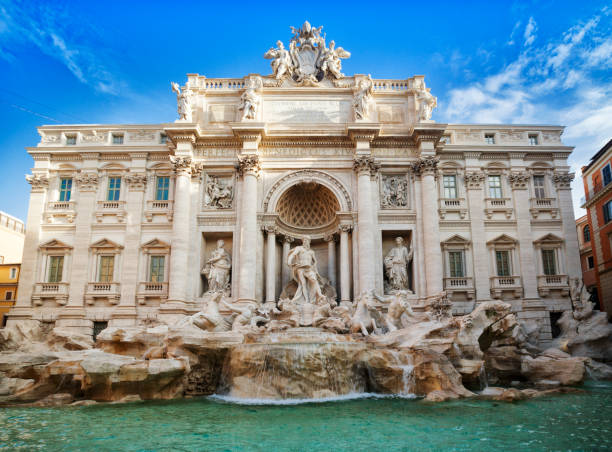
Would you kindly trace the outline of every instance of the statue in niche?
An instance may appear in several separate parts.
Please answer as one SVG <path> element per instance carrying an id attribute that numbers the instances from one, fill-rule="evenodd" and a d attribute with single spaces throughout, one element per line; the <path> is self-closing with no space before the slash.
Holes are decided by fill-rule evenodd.
<path id="1" fill-rule="evenodd" d="M 404 244 L 404 239 L 401 237 L 396 237 L 395 242 L 396 246 L 390 250 L 384 259 L 384 265 L 386 274 L 388 281 L 388 291 L 406 291 L 410 290 L 409 286 L 408 271 L 408 265 L 412 262 L 413 254 L 412 245 L 409 250 Z"/>
<path id="2" fill-rule="evenodd" d="M 302 241 L 302 245 L 294 248 L 289 252 L 287 259 L 287 263 L 291 270 L 292 278 L 297 282 L 298 286 L 292 301 L 300 304 L 306 303 L 315 304 L 319 299 L 324 297 L 322 292 L 320 282 L 321 278 L 317 270 L 317 262 L 314 251 L 310 247 L 310 239 L 306 236 Z"/>
<path id="3" fill-rule="evenodd" d="M 222 292 L 229 293 L 230 283 L 231 258 L 229 254 L 224 248 L 225 244 L 223 240 L 217 240 L 217 247 L 212 253 L 201 272 L 207 279 L 208 283 L 208 292 Z"/>
<path id="4" fill-rule="evenodd" d="M 273 76 L 278 80 L 279 80 L 286 76 L 290 75 L 292 67 L 292 59 L 288 50 L 284 48 L 283 43 L 279 40 L 277 43 L 278 48 L 272 48 L 264 54 L 264 59 L 272 59 L 271 66 L 273 70 Z"/>
<path id="5" fill-rule="evenodd" d="M 339 79 L 344 77 L 344 75 L 341 71 L 341 58 L 345 59 L 350 57 L 350 53 L 346 51 L 341 47 L 335 48 L 335 41 L 331 41 L 327 49 L 323 41 L 323 49 L 319 61 L 321 72 L 331 74 L 334 78 Z"/>
<path id="6" fill-rule="evenodd" d="M 261 97 L 257 93 L 257 89 L 261 88 L 262 84 L 261 78 L 253 77 L 246 81 L 246 88 L 240 98 L 241 102 L 239 109 L 242 113 L 242 120 L 252 120 L 256 119 Z"/>
<path id="7" fill-rule="evenodd" d="M 423 83 L 418 92 L 417 97 L 417 101 L 419 106 L 418 113 L 418 121 L 426 121 L 431 119 L 432 114 L 433 110 L 437 105 L 437 99 L 430 93 L 430 89 L 426 88 Z"/>
<path id="8" fill-rule="evenodd" d="M 387 177 L 383 177 L 381 191 L 381 203 L 382 207 L 390 208 L 399 207 L 406 207 L 408 203 L 407 192 L 407 182 L 405 177 L 397 176 L 389 176 Z"/>
<path id="9" fill-rule="evenodd" d="M 366 78 L 359 80 L 354 94 L 353 105 L 355 120 L 366 120 L 369 116 L 369 109 L 373 91 L 373 84 L 371 80 Z"/>
<path id="10" fill-rule="evenodd" d="M 205 200 L 205 206 L 220 209 L 228 209 L 232 207 L 233 193 L 233 186 L 229 184 L 224 185 L 220 182 L 219 177 L 209 176 L 206 187 Z"/>
<path id="11" fill-rule="evenodd" d="M 171 81 L 172 91 L 177 94 L 177 106 L 179 118 L 179 121 L 192 122 L 192 116 L 191 101 L 190 94 L 184 90 L 182 91 L 177 83 Z"/>

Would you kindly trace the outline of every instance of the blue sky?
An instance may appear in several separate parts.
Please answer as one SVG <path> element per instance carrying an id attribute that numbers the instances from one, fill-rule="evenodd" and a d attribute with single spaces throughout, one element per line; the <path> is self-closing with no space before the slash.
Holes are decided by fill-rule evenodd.
<path id="1" fill-rule="evenodd" d="M 323 25 L 328 37 L 353 54 L 342 66 L 345 74 L 365 73 L 377 78 L 404 78 L 417 74 L 424 75 L 439 103 L 432 119 L 441 122 L 480 123 L 530 123 L 567 125 L 564 142 L 577 148 L 569 159 L 576 172 L 612 135 L 612 8 L 604 1 L 548 1 L 348 2 L 242 2 L 80 1 L 25 2 L 0 0 L 0 157 L 0 209 L 25 220 L 30 189 L 24 178 L 33 163 L 24 148 L 40 141 L 35 127 L 44 124 L 71 123 L 152 123 L 173 121 L 176 117 L 176 99 L 170 88 L 170 80 L 184 83 L 186 73 L 198 73 L 212 77 L 238 77 L 251 73 L 269 74 L 269 62 L 261 57 L 279 39 L 287 42 L 290 37 L 289 25 L 300 26 L 307 18 L 314 26 Z M 574 183 L 575 203 L 583 193 L 579 176 Z"/>

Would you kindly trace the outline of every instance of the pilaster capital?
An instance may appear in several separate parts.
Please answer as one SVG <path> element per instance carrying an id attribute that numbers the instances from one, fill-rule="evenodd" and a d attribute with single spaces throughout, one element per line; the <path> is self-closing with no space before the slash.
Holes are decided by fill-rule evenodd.
<path id="1" fill-rule="evenodd" d="M 353 227 L 352 225 L 348 224 L 340 224 L 338 230 L 342 233 L 348 233 L 352 231 Z"/>
<path id="2" fill-rule="evenodd" d="M 170 156 L 170 160 L 173 166 L 174 172 L 178 175 L 190 175 L 192 167 L 192 161 L 191 157 Z"/>
<path id="3" fill-rule="evenodd" d="M 571 190 L 571 183 L 574 179 L 576 173 L 564 172 L 555 172 L 552 177 L 553 182 L 558 190 Z"/>
<path id="4" fill-rule="evenodd" d="M 508 180 L 513 190 L 524 190 L 528 188 L 528 183 L 530 176 L 527 171 L 512 171 L 508 176 Z"/>
<path id="5" fill-rule="evenodd" d="M 195 179 L 199 181 L 200 178 L 202 174 L 204 166 L 202 163 L 193 163 L 191 166 L 191 175 L 192 179 Z"/>
<path id="6" fill-rule="evenodd" d="M 256 177 L 258 177 L 261 170 L 259 156 L 255 154 L 246 154 L 238 157 L 237 172 L 239 177 L 243 177 L 246 175 L 253 175 Z"/>
<path id="7" fill-rule="evenodd" d="M 99 180 L 97 173 L 90 172 L 86 173 L 82 173 L 78 175 L 75 179 L 80 191 L 84 192 L 89 191 L 96 191 Z"/>
<path id="8" fill-rule="evenodd" d="M 268 234 L 278 234 L 279 230 L 277 226 L 269 224 L 265 225 L 262 225 L 262 230 Z"/>
<path id="9" fill-rule="evenodd" d="M 466 171 L 464 178 L 465 184 L 467 189 L 478 189 L 482 188 L 483 183 L 485 179 L 485 174 L 480 171 Z"/>
<path id="10" fill-rule="evenodd" d="M 327 242 L 336 242 L 337 240 L 336 234 L 332 233 L 324 236 L 324 241 Z"/>
<path id="11" fill-rule="evenodd" d="M 292 243 L 295 241 L 295 238 L 287 235 L 284 235 L 282 239 L 283 241 L 283 242 L 291 244 Z"/>
<path id="12" fill-rule="evenodd" d="M 135 191 L 144 191 L 147 181 L 147 177 L 146 173 L 130 173 L 124 177 L 129 189 Z"/>
<path id="13" fill-rule="evenodd" d="M 32 192 L 42 192 L 48 188 L 49 182 L 48 176 L 44 174 L 32 174 L 25 176 L 26 180 L 32 187 Z"/>
<path id="14" fill-rule="evenodd" d="M 359 156 L 354 159 L 353 166 L 354 171 L 359 174 L 366 173 L 371 176 L 376 175 L 380 168 L 380 164 L 376 162 L 375 158 L 368 156 Z"/>
<path id="15" fill-rule="evenodd" d="M 415 162 L 411 163 L 411 168 L 412 172 L 416 175 L 431 175 L 436 176 L 437 172 L 437 167 L 439 162 L 439 158 L 434 156 L 427 156 L 417 159 Z"/>

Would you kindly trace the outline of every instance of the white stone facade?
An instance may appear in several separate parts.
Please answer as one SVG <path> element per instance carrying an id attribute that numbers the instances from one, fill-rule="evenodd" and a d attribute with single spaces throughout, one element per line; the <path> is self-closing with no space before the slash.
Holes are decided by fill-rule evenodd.
<path id="1" fill-rule="evenodd" d="M 377 80 L 365 75 L 345 76 L 336 68 L 310 72 L 294 62 L 291 70 L 269 76 L 252 75 L 234 79 L 212 79 L 189 73 L 185 87 L 177 87 L 180 121 L 156 125 L 40 126 L 41 143 L 27 150 L 35 161 L 29 181 L 32 185 L 19 296 L 9 322 L 33 318 L 88 332 L 96 321 L 120 325 L 139 323 L 147 319 L 165 320 L 197 311 L 208 286 L 200 271 L 220 238 L 231 255 L 230 299 L 238 303 L 276 301 L 290 279 L 285 259 L 299 237 L 310 236 L 320 272 L 336 290 L 338 301 L 349 302 L 365 291 L 385 292 L 384 257 L 400 235 L 415 251 L 409 271 L 414 303 L 447 290 L 457 314 L 471 311 L 476 303 L 495 298 L 508 300 L 521 318 L 540 321 L 542 339 L 550 340 L 549 312 L 570 309 L 568 280 L 582 276 L 569 183 L 572 178 L 567 160 L 572 148 L 561 144 L 562 126 L 440 124 L 429 119 L 435 102 L 420 75 L 403 80 Z M 311 32 L 294 37 L 299 53 L 314 35 L 323 56 L 326 46 Z M 57 275 L 58 260 L 51 258 L 63 255 L 61 277 Z M 71 183 L 69 200 L 65 198 L 67 180 Z"/>

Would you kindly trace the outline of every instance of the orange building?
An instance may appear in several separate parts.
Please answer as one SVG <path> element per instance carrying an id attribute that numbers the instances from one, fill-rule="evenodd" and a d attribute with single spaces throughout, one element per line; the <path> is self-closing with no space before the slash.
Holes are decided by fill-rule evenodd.
<path id="1" fill-rule="evenodd" d="M 587 280 L 592 282 L 594 296 L 598 300 L 600 309 L 604 310 L 608 313 L 608 317 L 612 319 L 612 139 L 591 158 L 588 165 L 582 167 L 582 171 L 585 195 L 583 206 L 587 211 L 587 220 L 579 232 L 579 239 L 585 240 L 584 228 L 588 226 L 588 234 L 591 244 L 591 254 L 593 258 L 593 266 L 592 275 L 589 275 L 588 262 L 585 282 L 588 286 Z M 583 260 L 583 276 L 585 270 L 584 259 L 590 256 L 586 251 Z M 581 257 L 583 255 L 581 242 Z"/>
<path id="2" fill-rule="evenodd" d="M 17 263 L 15 264 L 0 264 L 0 325 L 3 327 L 6 321 L 6 315 L 15 302 L 16 298 L 21 264 Z"/>

